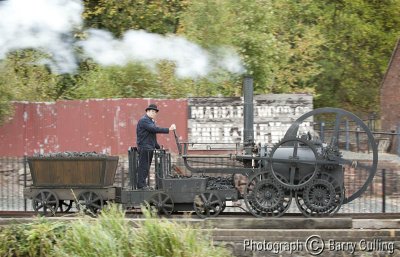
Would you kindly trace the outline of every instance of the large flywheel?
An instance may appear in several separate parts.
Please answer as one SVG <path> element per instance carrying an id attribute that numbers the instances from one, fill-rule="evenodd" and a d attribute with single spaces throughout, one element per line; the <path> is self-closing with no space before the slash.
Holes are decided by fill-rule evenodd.
<path id="1" fill-rule="evenodd" d="M 342 203 L 348 203 L 357 198 L 365 191 L 371 183 L 377 170 L 378 156 L 377 146 L 372 133 L 366 124 L 354 114 L 339 108 L 324 108 L 316 109 L 301 116 L 290 126 L 283 140 L 290 138 L 295 138 L 304 135 L 306 131 L 313 131 L 313 143 L 320 141 L 322 152 L 321 151 L 322 159 L 318 161 L 321 171 L 329 172 L 340 165 L 344 168 L 344 182 L 346 195 Z M 317 133 L 319 138 L 314 138 Z"/>

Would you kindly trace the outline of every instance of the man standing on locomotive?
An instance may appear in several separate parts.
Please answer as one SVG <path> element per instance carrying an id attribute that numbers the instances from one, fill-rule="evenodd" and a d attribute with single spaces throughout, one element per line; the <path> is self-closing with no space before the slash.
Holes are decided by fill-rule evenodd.
<path id="1" fill-rule="evenodd" d="M 153 153 L 155 149 L 160 149 L 160 146 L 157 142 L 156 133 L 162 133 L 167 134 L 171 131 L 177 129 L 174 123 L 169 128 L 165 128 L 157 127 L 155 123 L 155 119 L 159 110 L 155 104 L 151 104 L 145 109 L 146 113 L 138 122 L 136 131 L 137 137 L 137 145 L 139 154 L 138 177 L 137 185 L 137 189 L 150 190 L 151 188 L 147 186 L 146 179 L 148 178 L 149 172 L 153 157 Z"/>

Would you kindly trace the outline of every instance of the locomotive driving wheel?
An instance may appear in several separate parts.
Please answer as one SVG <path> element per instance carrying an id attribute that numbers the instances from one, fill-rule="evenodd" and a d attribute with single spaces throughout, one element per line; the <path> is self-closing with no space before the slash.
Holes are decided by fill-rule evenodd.
<path id="1" fill-rule="evenodd" d="M 215 217 L 219 215 L 221 211 L 225 208 L 225 202 L 222 202 L 218 194 L 210 192 L 206 192 L 195 196 L 193 203 L 193 207 L 196 213 L 200 218 Z"/>
<path id="2" fill-rule="evenodd" d="M 103 207 L 103 200 L 102 196 L 93 191 L 83 191 L 78 195 L 77 199 L 77 203 L 76 205 L 78 210 L 81 210 L 86 213 L 89 214 L 95 215 L 99 213 Z"/>
<path id="3" fill-rule="evenodd" d="M 322 172 L 322 173 L 318 175 L 316 179 L 308 186 L 302 191 L 296 192 L 296 203 L 299 209 L 305 217 L 322 216 L 331 216 L 339 211 L 343 203 L 344 195 L 343 186 L 339 184 L 335 178 L 326 172 Z"/>
<path id="4" fill-rule="evenodd" d="M 169 195 L 163 192 L 157 192 L 150 196 L 149 200 L 148 201 L 149 205 L 155 209 L 156 209 L 159 214 L 164 214 L 168 216 L 170 216 L 172 213 L 174 209 L 174 204 L 172 200 Z"/>
<path id="5" fill-rule="evenodd" d="M 44 214 L 45 215 L 50 214 L 54 216 L 59 206 L 59 200 L 57 194 L 49 190 L 41 190 L 33 197 L 32 202 L 32 206 L 35 212 L 39 212 Z"/>
<path id="6" fill-rule="evenodd" d="M 244 198 L 247 209 L 249 210 L 251 214 L 257 217 L 279 217 L 283 215 L 287 210 L 290 206 L 292 198 L 291 192 L 290 190 L 286 190 L 278 183 L 274 180 L 269 172 L 261 172 L 253 175 L 249 179 L 244 192 Z M 283 178 L 278 175 L 281 180 L 286 182 L 284 178 Z"/>

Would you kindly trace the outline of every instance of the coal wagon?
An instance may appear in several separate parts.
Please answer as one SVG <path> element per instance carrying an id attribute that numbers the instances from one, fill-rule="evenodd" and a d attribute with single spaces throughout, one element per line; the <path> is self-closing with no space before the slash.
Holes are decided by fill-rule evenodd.
<path id="1" fill-rule="evenodd" d="M 119 157 L 91 154 L 91 156 L 70 156 L 62 155 L 49 157 L 47 156 L 27 157 L 32 179 L 32 186 L 25 188 L 24 193 L 25 198 L 32 199 L 32 207 L 35 211 L 44 213 L 67 212 L 70 210 L 74 202 L 78 203 L 76 208 L 84 208 L 89 210 L 94 213 L 102 209 L 103 205 L 110 200 L 114 201 L 118 200 L 118 188 L 113 185 Z"/>

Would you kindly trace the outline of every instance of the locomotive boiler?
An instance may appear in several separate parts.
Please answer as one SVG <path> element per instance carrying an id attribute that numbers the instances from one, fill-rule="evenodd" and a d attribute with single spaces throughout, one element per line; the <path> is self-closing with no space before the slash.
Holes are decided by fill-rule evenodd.
<path id="1" fill-rule="evenodd" d="M 377 170 L 378 152 L 374 137 L 368 126 L 359 118 L 350 112 L 336 108 L 320 108 L 304 114 L 295 120 L 278 143 L 254 142 L 253 79 L 246 76 L 243 83 L 244 101 L 243 119 L 244 123 L 243 142 L 236 144 L 233 151 L 228 154 L 214 154 L 206 151 L 201 154 L 193 154 L 190 149 L 194 142 L 180 142 L 175 134 L 179 156 L 173 156 L 166 150 L 156 150 L 154 155 L 155 179 L 154 190 L 146 191 L 135 188 L 137 176 L 138 160 L 138 151 L 134 146 L 128 150 L 129 166 L 128 182 L 128 186 L 116 187 L 109 183 L 95 186 L 82 184 L 75 185 L 57 184 L 34 185 L 26 190 L 26 197 L 32 199 L 34 210 L 39 211 L 48 209 L 55 213 L 65 201 L 72 202 L 93 212 L 99 211 L 108 200 L 120 203 L 126 208 L 136 208 L 147 202 L 161 213 L 169 215 L 175 212 L 194 212 L 201 218 L 218 216 L 227 206 L 228 202 L 244 202 L 246 211 L 257 217 L 279 217 L 294 207 L 305 216 L 332 216 L 344 205 L 360 197 L 371 183 Z M 71 193 L 74 189 L 79 193 L 77 198 Z M 50 193 L 53 200 L 51 204 L 47 201 Z M 103 174 L 108 180 L 113 174 Z M 355 177 L 363 182 L 355 184 Z M 176 171 L 186 170 L 184 174 Z"/>

